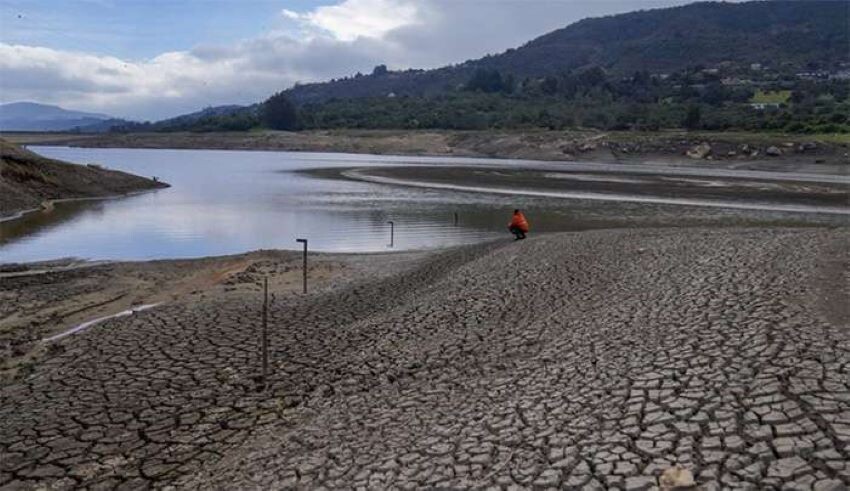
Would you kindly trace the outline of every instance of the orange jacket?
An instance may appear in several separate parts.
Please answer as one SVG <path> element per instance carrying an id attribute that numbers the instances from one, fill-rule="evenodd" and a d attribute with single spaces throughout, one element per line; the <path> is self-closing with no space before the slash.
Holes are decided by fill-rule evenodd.
<path id="1" fill-rule="evenodd" d="M 510 223 L 509 228 L 515 227 L 525 233 L 529 232 L 529 224 L 527 220 L 522 212 L 519 212 L 514 214 Z"/>

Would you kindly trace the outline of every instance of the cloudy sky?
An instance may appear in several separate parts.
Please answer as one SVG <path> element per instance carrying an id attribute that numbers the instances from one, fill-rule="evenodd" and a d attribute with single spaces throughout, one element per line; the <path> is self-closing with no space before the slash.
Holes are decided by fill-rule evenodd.
<path id="1" fill-rule="evenodd" d="M 371 70 L 376 64 L 385 63 L 392 69 L 435 67 L 499 52 L 586 17 L 683 4 L 687 0 L 0 0 L 0 102 L 27 100 L 141 120 L 154 120 L 189 112 L 209 105 L 254 103 L 297 82 L 319 81 Z"/>

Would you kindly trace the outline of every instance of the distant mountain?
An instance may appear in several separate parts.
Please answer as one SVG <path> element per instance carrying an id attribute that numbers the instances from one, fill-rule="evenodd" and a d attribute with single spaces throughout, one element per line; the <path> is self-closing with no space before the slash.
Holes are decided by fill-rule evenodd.
<path id="1" fill-rule="evenodd" d="M 0 105 L 0 130 L 7 131 L 65 131 L 97 124 L 114 118 L 104 114 L 68 110 L 57 106 L 41 104 L 30 102 L 16 102 Z"/>
<path id="2" fill-rule="evenodd" d="M 791 69 L 831 68 L 850 61 L 850 36 L 848 26 L 850 2 L 826 0 L 798 1 L 777 0 L 740 3 L 701 2 L 679 7 L 641 11 L 599 18 L 586 19 L 539 37 L 516 49 L 455 65 L 432 70 L 412 70 L 396 72 L 377 69 L 371 74 L 320 83 L 299 85 L 286 92 L 297 103 L 321 102 L 336 98 L 353 98 L 395 95 L 427 95 L 445 92 L 464 84 L 478 68 L 495 70 L 520 78 L 553 75 L 595 66 L 601 67 L 610 75 L 630 75 L 639 69 L 661 74 L 698 65 L 711 66 L 722 63 L 745 67 L 755 63 L 768 67 Z"/>

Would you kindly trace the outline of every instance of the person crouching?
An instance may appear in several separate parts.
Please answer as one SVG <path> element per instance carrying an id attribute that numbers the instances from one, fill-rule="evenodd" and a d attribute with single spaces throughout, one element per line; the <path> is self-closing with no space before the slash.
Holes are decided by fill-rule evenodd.
<path id="1" fill-rule="evenodd" d="M 514 210 L 512 219 L 508 226 L 509 231 L 514 234 L 516 240 L 521 240 L 526 238 L 526 235 L 529 231 L 529 225 L 527 220 L 523 213 L 518 209 Z"/>

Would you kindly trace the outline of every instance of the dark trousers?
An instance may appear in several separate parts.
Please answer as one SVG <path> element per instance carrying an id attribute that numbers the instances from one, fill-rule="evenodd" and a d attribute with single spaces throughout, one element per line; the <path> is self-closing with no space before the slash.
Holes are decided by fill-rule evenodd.
<path id="1" fill-rule="evenodd" d="M 515 235 L 515 239 L 517 240 L 521 240 L 526 238 L 526 236 L 525 232 L 520 229 L 519 227 L 511 226 L 510 228 L 509 226 L 509 231 Z"/>

